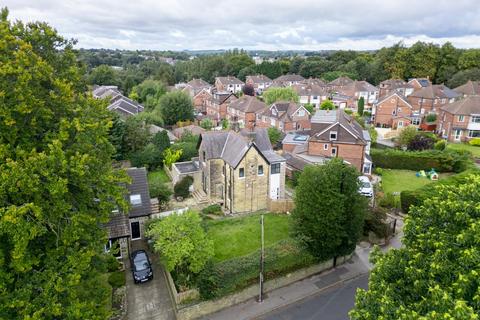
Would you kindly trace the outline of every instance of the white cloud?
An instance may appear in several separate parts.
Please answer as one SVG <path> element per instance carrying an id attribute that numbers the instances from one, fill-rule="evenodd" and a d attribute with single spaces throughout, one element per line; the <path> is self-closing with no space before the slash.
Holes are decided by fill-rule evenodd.
<path id="1" fill-rule="evenodd" d="M 79 39 L 78 47 L 104 47 L 126 49 L 175 49 L 214 49 L 240 47 L 248 49 L 265 49 L 269 50 L 286 49 L 316 50 L 323 49 L 375 49 L 402 41 L 408 45 L 418 40 L 442 43 L 449 41 L 460 48 L 480 47 L 480 7 L 475 0 L 402 0 L 343 0 L 245 0 L 241 2 L 230 0 L 217 1 L 209 0 L 140 0 L 134 1 L 94 0 L 4 0 L 2 4 L 10 8 L 10 17 L 14 19 L 47 21 L 66 37 Z"/>

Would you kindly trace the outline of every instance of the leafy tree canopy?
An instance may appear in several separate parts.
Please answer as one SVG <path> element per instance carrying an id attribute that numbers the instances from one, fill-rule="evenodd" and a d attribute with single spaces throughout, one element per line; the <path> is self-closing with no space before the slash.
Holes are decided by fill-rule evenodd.
<path id="1" fill-rule="evenodd" d="M 403 247 L 383 254 L 378 250 L 374 252 L 372 261 L 376 265 L 370 275 L 368 290 L 358 289 L 356 297 L 355 309 L 349 314 L 352 320 L 369 319 L 477 319 L 480 312 L 480 298 L 479 283 L 480 265 L 479 261 L 480 251 L 480 231 L 478 203 L 480 202 L 480 177 L 472 174 L 464 184 L 452 186 L 445 185 L 436 187 L 436 194 L 428 199 L 419 207 L 411 207 L 404 229 Z"/>
<path id="2" fill-rule="evenodd" d="M 160 99 L 159 110 L 163 117 L 165 124 L 169 125 L 173 125 L 180 121 L 190 120 L 194 120 L 194 110 L 192 101 L 190 97 L 186 93 L 179 91 L 175 91 L 166 94 Z"/>
<path id="3" fill-rule="evenodd" d="M 286 87 L 288 88 L 270 88 L 263 93 L 263 97 L 266 104 L 269 105 L 279 101 L 289 101 L 297 103 L 299 102 L 299 97 L 295 90 L 290 87 Z"/>

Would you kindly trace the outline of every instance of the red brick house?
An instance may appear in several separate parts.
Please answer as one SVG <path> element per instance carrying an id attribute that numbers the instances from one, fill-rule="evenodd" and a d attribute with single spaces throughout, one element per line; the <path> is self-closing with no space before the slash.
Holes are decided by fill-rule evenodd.
<path id="1" fill-rule="evenodd" d="M 387 79 L 389 80 L 382 81 L 379 86 L 379 97 L 382 98 L 385 96 L 390 94 L 396 92 L 406 97 L 407 96 L 411 94 L 414 90 L 414 86 L 400 79 Z"/>
<path id="2" fill-rule="evenodd" d="M 420 118 L 414 116 L 412 106 L 402 94 L 396 92 L 393 92 L 379 100 L 375 105 L 373 109 L 373 121 L 376 127 L 389 128 L 395 129 L 407 126 L 411 124 L 418 125 L 420 124 Z"/>
<path id="3" fill-rule="evenodd" d="M 428 78 L 411 78 L 410 80 L 409 78 L 408 84 L 409 84 L 416 90 L 427 87 L 432 85 L 432 84 Z"/>
<path id="4" fill-rule="evenodd" d="M 229 92 L 214 92 L 211 97 L 205 100 L 205 109 L 206 115 L 210 118 L 214 120 L 218 123 L 221 120 L 227 118 L 227 108 L 229 104 L 238 99 L 235 95 Z"/>
<path id="5" fill-rule="evenodd" d="M 267 109 L 262 112 L 257 114 L 257 125 L 263 127 L 275 127 L 284 132 L 300 130 L 306 130 L 310 129 L 310 112 L 302 106 L 300 106 L 293 102 L 276 102 Z"/>
<path id="6" fill-rule="evenodd" d="M 307 104 L 312 104 L 317 107 L 319 107 L 321 103 L 328 98 L 329 94 L 325 87 L 319 85 L 312 82 L 307 83 L 303 83 L 296 85 L 291 86 L 299 96 L 299 101 L 302 105 Z"/>
<path id="7" fill-rule="evenodd" d="M 443 85 L 430 85 L 417 90 L 416 90 L 407 97 L 407 99 L 413 108 L 413 112 L 417 112 L 422 118 L 426 115 L 430 113 L 435 113 L 445 104 L 454 102 L 460 95 L 451 89 Z"/>
<path id="8" fill-rule="evenodd" d="M 467 96 L 466 98 L 441 107 L 439 115 L 438 121 L 437 132 L 444 138 L 451 142 L 462 142 L 467 141 L 473 138 L 480 137 L 480 96 Z"/>
<path id="9" fill-rule="evenodd" d="M 212 94 L 209 90 L 205 89 L 203 89 L 200 91 L 192 98 L 194 107 L 197 112 L 205 113 L 206 111 L 206 102 L 207 100 L 212 98 Z"/>
<path id="10" fill-rule="evenodd" d="M 256 124 L 257 114 L 263 113 L 267 108 L 266 104 L 255 97 L 245 95 L 240 98 L 230 103 L 227 108 L 227 116 L 230 122 L 238 123 L 242 127 L 249 128 L 253 128 Z"/>

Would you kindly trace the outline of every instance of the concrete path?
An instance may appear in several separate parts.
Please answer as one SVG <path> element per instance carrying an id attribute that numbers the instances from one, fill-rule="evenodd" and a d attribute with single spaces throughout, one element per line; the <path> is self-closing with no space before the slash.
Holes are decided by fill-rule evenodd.
<path id="1" fill-rule="evenodd" d="M 147 250 L 149 257 L 152 262 L 154 276 L 152 280 L 145 283 L 138 284 L 134 284 L 129 261 L 126 265 L 126 276 L 128 320 L 172 320 L 176 319 L 174 309 L 163 270 L 157 258 L 153 253 L 148 251 L 146 243 L 140 240 L 132 241 L 132 251 L 140 249 Z"/>

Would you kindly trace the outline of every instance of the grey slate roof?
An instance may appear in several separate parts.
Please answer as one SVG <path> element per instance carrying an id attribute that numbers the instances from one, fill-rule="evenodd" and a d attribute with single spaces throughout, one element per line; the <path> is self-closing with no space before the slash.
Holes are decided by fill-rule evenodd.
<path id="1" fill-rule="evenodd" d="M 128 115 L 128 114 L 132 115 L 137 114 L 143 111 L 144 107 L 135 101 L 128 98 L 122 95 L 118 95 L 112 99 L 110 104 L 107 108 L 111 111 L 120 111 Z"/>
<path id="2" fill-rule="evenodd" d="M 268 138 L 268 134 L 266 128 L 255 128 L 254 132 L 244 130 L 239 133 L 232 131 L 206 132 L 201 135 L 200 147 L 205 153 L 206 159 L 222 159 L 233 167 L 237 166 L 251 147 L 255 146 L 258 150 L 270 163 L 275 162 L 281 162 L 286 160 L 273 151 Z"/>
<path id="3" fill-rule="evenodd" d="M 128 193 L 127 200 L 130 204 L 130 195 L 140 194 L 141 198 L 141 205 L 134 206 L 132 205 L 130 206 L 129 215 L 130 218 L 145 216 L 149 216 L 151 212 L 151 208 L 146 168 L 137 168 L 135 167 L 126 169 L 127 174 L 129 175 L 132 181 L 127 186 Z"/>
<path id="4" fill-rule="evenodd" d="M 206 131 L 206 130 L 199 126 L 195 125 L 189 125 L 187 126 L 181 127 L 173 129 L 172 133 L 177 137 L 180 138 L 188 131 L 193 135 L 199 135 Z"/>

